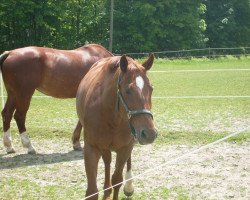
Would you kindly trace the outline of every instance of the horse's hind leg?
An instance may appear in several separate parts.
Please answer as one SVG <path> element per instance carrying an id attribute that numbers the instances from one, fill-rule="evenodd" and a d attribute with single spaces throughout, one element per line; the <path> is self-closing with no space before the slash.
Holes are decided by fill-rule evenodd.
<path id="1" fill-rule="evenodd" d="M 16 100 L 16 110 L 14 116 L 14 120 L 15 118 L 19 131 L 19 132 L 21 135 L 21 139 L 23 147 L 27 148 L 29 154 L 35 154 L 36 152 L 30 141 L 29 137 L 26 131 L 26 128 L 25 123 L 27 111 L 28 111 L 32 95 L 33 95 L 34 91 L 28 95 L 24 96 L 18 96 L 18 98 Z"/>
<path id="2" fill-rule="evenodd" d="M 130 156 L 127 162 L 127 169 L 125 177 L 125 180 L 128 180 L 125 184 L 123 190 L 124 190 L 124 194 L 129 197 L 132 196 L 132 195 L 134 192 L 133 180 L 131 178 L 133 177 L 132 173 L 131 160 L 131 156 Z M 132 180 L 129 180 L 130 178 Z"/>
<path id="3" fill-rule="evenodd" d="M 72 136 L 73 149 L 76 151 L 81 151 L 82 149 L 80 142 L 80 136 L 82 128 L 82 126 L 79 120 L 78 121 L 78 122 Z"/>
<path id="4" fill-rule="evenodd" d="M 14 102 L 13 98 L 9 95 L 8 95 L 6 103 L 2 112 L 3 128 L 4 133 L 3 138 L 3 143 L 6 149 L 6 152 L 9 153 L 14 153 L 15 151 L 12 145 L 11 138 L 10 125 L 11 119 L 12 119 L 15 108 Z"/>

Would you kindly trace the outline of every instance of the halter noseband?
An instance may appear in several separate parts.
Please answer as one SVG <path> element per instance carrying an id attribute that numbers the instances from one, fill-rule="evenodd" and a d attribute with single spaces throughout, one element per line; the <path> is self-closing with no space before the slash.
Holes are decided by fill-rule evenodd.
<path id="1" fill-rule="evenodd" d="M 150 110 L 144 109 L 134 110 L 130 110 L 128 107 L 128 106 L 125 101 L 119 89 L 119 87 L 121 80 L 121 73 L 118 78 L 117 85 L 117 91 L 118 105 L 119 107 L 119 100 L 120 100 L 126 111 L 128 116 L 130 131 L 131 129 L 131 133 L 136 139 L 136 132 L 132 125 L 131 126 L 130 120 L 133 115 L 143 114 L 147 114 L 150 115 L 153 119 L 153 115 Z"/>

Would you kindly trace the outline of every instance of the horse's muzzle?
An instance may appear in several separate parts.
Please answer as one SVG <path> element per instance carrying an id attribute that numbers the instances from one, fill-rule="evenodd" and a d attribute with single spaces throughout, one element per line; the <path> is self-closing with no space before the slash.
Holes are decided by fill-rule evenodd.
<path id="1" fill-rule="evenodd" d="M 137 134 L 138 138 L 137 138 L 139 143 L 142 145 L 150 144 L 154 142 L 154 141 L 157 137 L 158 133 L 156 129 L 145 129 L 143 130 L 139 133 Z"/>

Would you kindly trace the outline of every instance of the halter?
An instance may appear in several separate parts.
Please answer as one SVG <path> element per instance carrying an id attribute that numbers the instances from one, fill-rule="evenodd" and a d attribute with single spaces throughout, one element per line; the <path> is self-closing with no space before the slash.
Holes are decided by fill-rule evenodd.
<path id="1" fill-rule="evenodd" d="M 128 118 L 129 125 L 131 132 L 132 135 L 136 138 L 137 138 L 136 132 L 132 125 L 131 124 L 130 120 L 133 115 L 143 114 L 147 114 L 151 116 L 153 119 L 153 114 L 149 111 L 151 110 L 144 109 L 134 110 L 130 110 L 128 107 L 128 106 L 125 101 L 119 89 L 119 86 L 122 78 L 121 75 L 121 73 L 118 78 L 117 85 L 117 91 L 118 105 L 119 107 L 119 100 L 120 100 L 126 111 Z"/>

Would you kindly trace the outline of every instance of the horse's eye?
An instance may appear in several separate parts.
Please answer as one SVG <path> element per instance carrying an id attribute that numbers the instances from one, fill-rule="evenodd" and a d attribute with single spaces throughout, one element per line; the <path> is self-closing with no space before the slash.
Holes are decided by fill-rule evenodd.
<path id="1" fill-rule="evenodd" d="M 131 94 L 131 90 L 128 88 L 125 90 L 126 94 L 130 95 Z"/>

